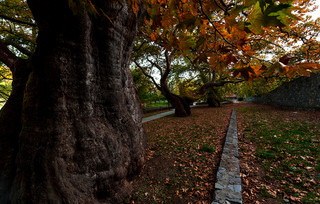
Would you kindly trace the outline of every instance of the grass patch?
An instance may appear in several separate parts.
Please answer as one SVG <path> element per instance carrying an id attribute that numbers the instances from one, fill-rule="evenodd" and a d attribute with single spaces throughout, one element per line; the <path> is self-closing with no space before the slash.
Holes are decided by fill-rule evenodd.
<path id="1" fill-rule="evenodd" d="M 207 144 L 203 145 L 205 146 L 201 146 L 203 147 L 198 150 L 201 151 L 210 153 L 214 153 L 215 151 L 215 149 Z"/>
<path id="2" fill-rule="evenodd" d="M 169 104 L 168 106 L 168 101 L 164 100 L 163 101 L 151 102 L 145 103 L 145 107 L 142 108 L 145 110 L 156 108 L 164 107 L 168 107 L 171 105 Z"/>
<path id="3" fill-rule="evenodd" d="M 277 187 L 279 193 L 275 197 L 282 201 L 284 195 L 279 192 L 284 192 L 291 202 L 316 203 L 320 203 L 320 147 L 319 143 L 320 139 L 320 123 L 308 119 L 308 112 L 304 115 L 294 115 L 289 111 L 278 111 L 280 110 L 252 107 L 238 110 L 245 119 L 246 126 L 243 130 L 244 134 L 254 145 L 256 149 L 255 154 L 257 164 L 263 167 L 267 173 L 268 183 Z M 270 197 L 268 189 L 272 192 L 271 187 L 267 189 L 265 188 L 260 190 L 262 197 L 266 198 Z"/>

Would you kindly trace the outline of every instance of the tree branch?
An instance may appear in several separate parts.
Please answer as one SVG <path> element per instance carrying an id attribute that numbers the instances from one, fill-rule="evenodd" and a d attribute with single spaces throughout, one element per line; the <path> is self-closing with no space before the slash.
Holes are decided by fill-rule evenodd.
<path id="1" fill-rule="evenodd" d="M 2 79 L 9 80 L 14 80 L 12 78 L 8 78 L 2 74 L 0 72 L 0 76 Z"/>
<path id="2" fill-rule="evenodd" d="M 153 77 L 147 73 L 145 71 L 143 68 L 144 67 L 141 67 L 139 63 L 137 63 L 134 59 L 134 62 L 137 66 L 142 72 L 146 77 L 150 78 L 158 90 L 161 91 L 161 87 L 158 85 Z"/>
<path id="3" fill-rule="evenodd" d="M 285 50 L 283 47 L 277 44 L 265 39 L 261 38 L 257 39 L 249 39 L 252 41 L 264 41 L 277 47 L 282 48 L 280 49 Z"/>
<path id="4" fill-rule="evenodd" d="M 226 13 L 226 10 L 220 6 L 220 4 L 215 0 L 214 0 L 215 4 L 223 11 Z M 220 2 L 221 2 L 221 1 L 220 0 Z M 223 3 L 224 3 L 224 2 L 223 1 Z"/>
<path id="5" fill-rule="evenodd" d="M 16 43 L 11 41 L 5 43 L 8 45 L 10 45 L 14 47 L 20 51 L 22 53 L 30 57 L 33 53 L 27 49 Z"/>
<path id="6" fill-rule="evenodd" d="M 10 68 L 10 69 L 13 73 L 14 64 L 21 58 L 18 57 L 14 54 L 8 49 L 6 44 L 1 40 L 0 41 L 0 61 L 1 61 Z"/>
<path id="7" fill-rule="evenodd" d="M 165 81 L 167 78 L 171 70 L 171 55 L 169 56 L 167 49 L 165 52 L 166 64 L 166 68 L 164 73 L 162 77 L 161 76 L 161 81 Z"/>
<path id="8" fill-rule="evenodd" d="M 161 77 L 163 74 L 162 70 L 160 66 L 149 59 L 146 60 L 148 61 L 155 67 L 160 71 Z"/>
<path id="9" fill-rule="evenodd" d="M 4 95 L 5 97 L 9 97 L 10 95 L 0 90 L 0 95 Z"/>
<path id="10" fill-rule="evenodd" d="M 7 33 L 14 36 L 19 38 L 23 40 L 23 42 L 28 42 L 32 44 L 35 44 L 35 41 L 31 39 L 33 37 L 26 35 L 20 34 L 8 29 L 0 29 L 0 32 L 5 33 Z"/>
<path id="11" fill-rule="evenodd" d="M 242 80 L 230 81 L 224 81 L 214 82 L 212 81 L 208 82 L 202 86 L 199 90 L 200 95 L 201 94 L 204 94 L 207 88 L 212 87 L 218 87 L 226 85 L 224 84 L 232 83 L 234 84 L 239 83 L 244 81 L 246 80 L 240 79 Z"/>
<path id="12" fill-rule="evenodd" d="M 230 42 L 226 39 L 224 37 L 218 29 L 216 28 L 211 19 L 205 12 L 202 5 L 202 1 L 200 0 L 199 0 L 200 6 L 202 12 L 206 17 L 210 23 L 213 27 L 215 31 L 216 32 L 220 35 L 225 42 L 233 47 L 237 47 L 235 46 Z"/>
<path id="13" fill-rule="evenodd" d="M 304 37 L 299 35 L 299 34 L 296 33 L 291 31 L 292 32 L 288 32 L 282 29 L 282 27 L 279 27 L 279 28 L 282 34 L 283 33 L 284 33 L 288 35 L 288 36 L 292 35 L 297 37 L 304 43 L 306 43 L 307 39 L 307 38 Z"/>
<path id="14" fill-rule="evenodd" d="M 147 43 L 146 41 L 143 41 L 139 47 L 133 50 L 136 52 L 140 50 L 143 46 L 143 45 Z"/>
<path id="15" fill-rule="evenodd" d="M 0 18 L 13 22 L 26 25 L 33 27 L 37 27 L 37 25 L 33 23 L 23 21 L 9 17 L 4 15 L 0 14 Z"/>
<path id="16" fill-rule="evenodd" d="M 254 56 L 249 56 L 249 57 L 257 60 L 264 63 L 273 64 L 272 62 L 262 59 L 259 58 Z"/>

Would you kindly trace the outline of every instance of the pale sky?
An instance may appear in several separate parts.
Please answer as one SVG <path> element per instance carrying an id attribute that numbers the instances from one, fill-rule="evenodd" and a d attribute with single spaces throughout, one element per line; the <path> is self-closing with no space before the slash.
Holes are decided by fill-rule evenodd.
<path id="1" fill-rule="evenodd" d="M 318 9 L 314 12 L 313 12 L 308 15 L 311 15 L 313 19 L 315 19 L 319 17 L 320 17 L 320 0 L 316 0 L 316 5 L 318 5 Z"/>

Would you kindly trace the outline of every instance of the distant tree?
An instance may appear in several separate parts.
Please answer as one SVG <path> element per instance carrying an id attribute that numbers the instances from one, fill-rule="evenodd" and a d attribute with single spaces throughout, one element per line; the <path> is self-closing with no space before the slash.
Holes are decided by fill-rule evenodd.
<path id="1" fill-rule="evenodd" d="M 136 65 L 142 72 L 142 73 L 152 81 L 154 85 L 168 101 L 170 103 L 175 107 L 175 115 L 179 117 L 183 117 L 187 116 L 191 113 L 188 99 L 183 96 L 178 95 L 173 93 L 169 87 L 168 80 L 175 66 L 178 66 L 179 62 L 173 58 L 177 57 L 175 54 L 175 50 L 171 51 L 164 49 L 159 45 L 144 41 L 142 41 L 136 45 L 132 58 L 133 61 Z M 158 82 L 152 72 L 157 69 L 157 73 L 160 78 Z"/>

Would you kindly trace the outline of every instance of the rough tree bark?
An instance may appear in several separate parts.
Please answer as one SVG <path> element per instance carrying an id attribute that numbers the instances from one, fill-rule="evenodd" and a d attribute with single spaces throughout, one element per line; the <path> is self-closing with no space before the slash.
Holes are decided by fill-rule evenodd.
<path id="1" fill-rule="evenodd" d="M 189 103 L 189 101 L 185 98 L 172 93 L 167 85 L 167 83 L 165 79 L 164 81 L 162 77 L 161 79 L 161 85 L 159 90 L 161 91 L 161 92 L 166 98 L 175 108 L 175 116 L 180 117 L 185 117 L 190 115 L 191 113 L 191 109 Z"/>
<path id="2" fill-rule="evenodd" d="M 91 1 L 102 15 L 90 14 L 85 8 L 70 9 L 67 0 L 27 0 L 39 28 L 39 33 L 36 52 L 32 57 L 29 64 L 31 71 L 27 81 L 23 96 L 16 105 L 18 111 L 23 97 L 22 114 L 17 116 L 22 123 L 13 125 L 17 132 L 5 135 L 1 131 L 1 141 L 10 141 L 13 148 L 11 156 L 5 157 L 1 148 L 1 159 L 6 158 L 11 165 L 0 167 L 1 179 L 1 198 L 7 198 L 6 202 L 19 203 L 117 203 L 132 190 L 128 181 L 140 169 L 144 162 L 144 151 L 145 139 L 141 123 L 141 110 L 134 86 L 129 68 L 129 59 L 137 28 L 137 17 L 125 1 L 111 0 L 107 1 L 101 0 Z M 1 128 L 5 126 L 1 119 Z M 8 102 L 14 97 L 12 93 Z M 15 137 L 10 138 L 10 134 Z"/>
<path id="3" fill-rule="evenodd" d="M 207 103 L 209 107 L 220 107 L 220 102 L 216 94 L 216 89 L 215 91 L 214 87 L 208 87 L 206 91 L 207 93 Z M 216 83 L 217 78 L 216 76 L 216 72 L 215 70 L 211 71 L 213 72 L 209 71 L 209 82 Z M 205 87 L 201 87 L 202 89 Z"/>
<path id="4" fill-rule="evenodd" d="M 220 87 L 225 85 L 226 84 L 230 84 L 230 83 L 234 84 L 243 82 L 244 80 L 241 79 L 233 81 L 224 80 L 220 81 L 217 82 L 216 76 L 216 72 L 214 70 L 211 77 L 211 73 L 209 73 L 209 81 L 200 87 L 199 92 L 201 94 L 207 93 L 207 102 L 209 107 L 220 107 L 220 103 L 219 98 L 215 89 L 216 87 Z"/>
<path id="5" fill-rule="evenodd" d="M 207 90 L 207 102 L 209 107 L 220 107 L 220 102 L 218 98 L 215 90 L 213 89 L 215 88 L 209 87 Z"/>

